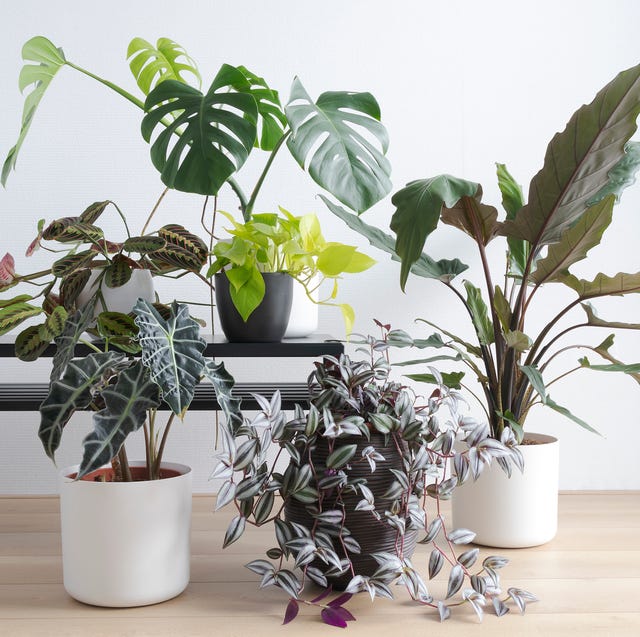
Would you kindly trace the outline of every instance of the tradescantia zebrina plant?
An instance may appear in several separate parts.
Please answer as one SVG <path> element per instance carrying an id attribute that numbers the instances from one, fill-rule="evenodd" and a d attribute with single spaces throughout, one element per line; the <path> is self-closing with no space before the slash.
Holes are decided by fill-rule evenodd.
<path id="1" fill-rule="evenodd" d="M 87 345 L 96 351 L 79 358 L 74 357 L 75 348 L 93 319 L 93 304 L 67 318 L 63 334 L 56 339 L 57 350 L 53 362 L 48 395 L 40 406 L 41 419 L 39 437 L 48 456 L 53 460 L 65 427 L 77 410 L 92 410 L 94 429 L 83 441 L 84 451 L 77 478 L 82 478 L 107 463 L 112 463 L 116 480 L 131 480 L 124 443 L 129 435 L 142 428 L 144 432 L 147 475 L 148 479 L 159 479 L 160 465 L 170 427 L 175 417 L 183 418 L 193 398 L 196 384 L 204 377 L 213 383 L 219 403 L 227 415 L 232 418 L 239 412 L 239 402 L 231 396 L 233 380 L 221 363 L 215 363 L 202 356 L 206 343 L 199 335 L 199 324 L 189 316 L 187 306 L 174 302 L 165 318 L 150 304 L 140 298 L 134 309 L 135 318 L 130 327 L 129 338 L 139 344 L 141 355 L 136 358 L 111 350 L 109 334 L 102 334 L 105 338 L 102 351 L 93 342 Z M 160 406 L 164 401 L 171 411 L 163 427 L 158 423 Z"/>
<path id="2" fill-rule="evenodd" d="M 522 589 L 510 588 L 503 595 L 498 572 L 508 561 L 498 556 L 481 556 L 478 548 L 464 546 L 475 539 L 471 529 L 449 529 L 439 503 L 450 496 L 457 484 L 477 475 L 496 456 L 521 467 L 522 459 L 513 436 L 502 443 L 490 438 L 488 428 L 463 415 L 460 395 L 445 385 L 434 369 L 438 385 L 423 406 L 417 405 L 415 396 L 388 376 L 390 368 L 384 353 L 389 343 L 369 338 L 369 359 L 323 357 L 309 378 L 312 399 L 308 413 L 298 406 L 292 420 L 280 409 L 280 396 L 276 391 L 270 400 L 256 395 L 261 411 L 252 421 L 232 420 L 223 429 L 223 450 L 213 476 L 225 480 L 218 494 L 217 509 L 229 505 L 238 509 L 224 537 L 224 547 L 240 539 L 248 525 L 273 525 L 275 545 L 266 551 L 266 557 L 253 560 L 246 566 L 261 578 L 261 586 L 278 586 L 289 598 L 283 623 L 294 620 L 302 604 L 317 607 L 325 624 L 342 627 L 355 617 L 345 606 L 355 593 L 392 599 L 392 584 L 402 585 L 413 601 L 437 612 L 441 621 L 449 618 L 453 606 L 468 605 L 481 619 L 486 605 L 500 616 L 508 612 L 510 600 L 522 611 L 535 597 Z M 470 447 L 465 451 L 454 450 L 455 436 L 465 437 Z M 321 587 L 323 591 L 305 592 L 308 583 Z M 420 555 L 411 558 L 418 539 Z M 417 564 L 429 564 L 423 575 Z"/>
<path id="3" fill-rule="evenodd" d="M 309 173 L 313 180 L 343 204 L 360 214 L 385 196 L 391 189 L 390 166 L 385 156 L 388 144 L 387 132 L 380 121 L 380 108 L 371 93 L 340 91 L 325 92 L 314 102 L 298 78 L 294 78 L 288 103 L 283 108 L 277 91 L 271 89 L 263 79 L 242 66 L 223 64 L 205 92 L 200 90 L 201 75 L 194 61 L 178 43 L 166 38 L 160 38 L 155 46 L 141 38 L 132 39 L 127 52 L 131 70 L 144 96 L 144 100 L 68 60 L 62 50 L 45 37 L 37 36 L 25 43 L 22 53 L 26 63 L 20 74 L 19 84 L 22 91 L 30 89 L 25 101 L 19 138 L 4 162 L 1 180 L 4 185 L 12 169 L 41 99 L 59 70 L 66 66 L 104 84 L 144 111 L 141 134 L 151 145 L 151 159 L 167 188 L 205 195 L 215 195 L 227 183 L 237 195 L 244 221 L 250 218 L 259 192 L 277 153 L 285 144 L 298 164 Z M 262 172 L 248 197 L 234 178 L 255 146 L 269 153 Z"/>
<path id="4" fill-rule="evenodd" d="M 640 329 L 640 325 L 599 318 L 591 301 L 640 292 L 640 273 L 597 274 L 592 280 L 580 279 L 569 270 L 599 244 L 612 219 L 614 205 L 640 166 L 640 143 L 631 141 L 640 109 L 640 65 L 621 72 L 597 94 L 592 102 L 577 109 L 563 132 L 555 134 L 548 147 L 542 169 L 532 178 L 527 198 L 503 164 L 498 164 L 498 180 L 506 217 L 500 221 L 497 208 L 482 202 L 481 185 L 447 175 L 413 181 L 391 198 L 396 208 L 390 224 L 395 238 L 326 200 L 330 209 L 374 244 L 401 261 L 400 286 L 404 289 L 410 273 L 439 280 L 453 292 L 470 319 L 477 340 L 473 343 L 435 324 L 431 316 L 421 321 L 439 331 L 419 341 L 400 331 L 390 333 L 389 342 L 402 347 L 434 348 L 444 351 L 426 360 L 452 359 L 465 365 L 481 382 L 492 436 L 498 440 L 510 429 L 521 441 L 523 424 L 532 405 L 543 404 L 591 431 L 592 427 L 550 398 L 548 387 L 567 375 L 582 369 L 627 373 L 640 383 L 640 363 L 626 364 L 615 359 L 610 352 L 614 333 L 593 342 L 567 339 L 588 327 L 607 330 Z M 454 280 L 468 268 L 458 259 L 436 261 L 422 251 L 439 222 L 460 229 L 476 243 L 483 275 L 481 287 L 467 280 L 460 286 Z M 551 282 L 563 286 L 569 295 L 566 305 L 548 315 L 538 329 L 526 317 L 533 308 L 543 311 L 541 287 Z M 562 361 L 561 355 L 579 348 L 604 360 L 604 364 L 593 364 L 587 355 L 564 371 L 551 377 L 550 363 Z M 500 237 L 506 239 L 506 264 L 497 277 L 487 254 L 486 245 Z M 459 386 L 463 371 L 450 377 L 451 386 Z M 415 374 L 414 379 L 431 381 L 430 374 Z"/>

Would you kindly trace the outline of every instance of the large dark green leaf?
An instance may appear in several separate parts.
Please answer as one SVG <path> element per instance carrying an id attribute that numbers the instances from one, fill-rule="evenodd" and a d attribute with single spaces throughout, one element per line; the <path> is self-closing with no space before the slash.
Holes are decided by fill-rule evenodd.
<path id="1" fill-rule="evenodd" d="M 532 282 L 539 284 L 555 280 L 557 276 L 566 274 L 570 266 L 586 257 L 589 250 L 598 245 L 605 230 L 611 222 L 615 199 L 613 195 L 608 196 L 590 207 L 575 225 L 565 230 L 557 243 L 550 245 L 546 257 L 538 261 L 536 269 L 530 278 Z"/>
<path id="2" fill-rule="evenodd" d="M 290 98 L 285 110 L 292 133 L 286 144 L 301 167 L 306 168 L 313 179 L 342 203 L 359 213 L 367 210 L 391 191 L 390 164 L 384 155 L 387 151 L 388 141 L 386 129 L 380 122 L 380 110 L 375 98 L 369 93 L 341 92 L 325 92 L 314 103 L 297 77 L 293 82 Z M 369 137 L 363 135 L 361 131 L 365 131 Z M 376 144 L 370 141 L 375 138 Z"/>
<path id="3" fill-rule="evenodd" d="M 443 206 L 453 208 L 463 196 L 473 197 L 478 191 L 479 184 L 462 180 L 446 174 L 431 178 L 418 180 L 409 183 L 393 195 L 392 202 L 396 207 L 390 226 L 397 236 L 395 251 L 402 261 L 400 278 L 403 291 L 412 265 L 419 259 L 427 238 L 437 226 Z"/>
<path id="4" fill-rule="evenodd" d="M 235 384 L 235 380 L 226 369 L 223 362 L 217 363 L 211 360 L 207 360 L 205 365 L 204 372 L 205 377 L 213 384 L 217 400 L 225 415 L 226 419 L 226 424 L 233 433 L 243 424 L 243 416 L 241 410 L 241 399 L 233 396 L 233 388 Z"/>
<path id="5" fill-rule="evenodd" d="M 341 219 L 351 228 L 367 239 L 371 245 L 390 254 L 393 260 L 400 261 L 395 251 L 395 238 L 376 227 L 366 223 L 358 216 L 335 204 L 321 194 L 320 197 L 330 210 L 334 214 Z M 410 271 L 417 276 L 436 279 L 447 282 L 452 280 L 469 267 L 457 259 L 435 261 L 423 252 L 411 267 Z"/>
<path id="6" fill-rule="evenodd" d="M 506 212 L 506 219 L 513 220 L 518 212 L 525 204 L 524 197 L 521 186 L 509 172 L 505 164 L 497 163 L 497 170 L 498 183 L 502 196 L 502 205 Z M 523 276 L 530 251 L 530 244 L 524 240 L 512 238 L 508 238 L 508 242 L 511 261 L 511 269 L 513 273 L 519 276 Z"/>
<path id="7" fill-rule="evenodd" d="M 123 354 L 112 352 L 90 354 L 82 359 L 71 360 L 66 366 L 62 377 L 58 380 L 53 380 L 50 385 L 48 394 L 40 407 L 41 420 L 38 435 L 48 456 L 53 459 L 60 442 L 63 429 L 75 411 L 85 409 L 91 404 L 95 392 L 101 388 L 112 374 L 128 364 Z"/>
<path id="8" fill-rule="evenodd" d="M 135 322 L 139 329 L 139 340 L 142 350 L 142 361 L 149 370 L 152 379 L 159 387 L 162 392 L 162 397 L 176 415 L 182 417 L 192 401 L 195 387 L 203 374 L 205 363 L 203 352 L 207 344 L 199 335 L 199 324 L 189 316 L 188 306 L 173 302 L 171 315 L 168 320 L 164 320 L 152 305 L 140 298 L 134 308 Z"/>
<path id="9" fill-rule="evenodd" d="M 584 212 L 588 203 L 609 181 L 609 173 L 624 155 L 625 144 L 636 130 L 636 121 L 640 108 L 640 64 L 620 73 L 598 93 L 591 103 L 583 106 L 573 115 L 564 131 L 555 135 L 548 146 L 543 167 L 534 177 L 530 185 L 528 204 L 519 211 L 514 221 L 506 221 L 503 228 L 507 236 L 528 240 L 535 249 L 558 241 L 566 228 L 571 226 Z"/>
<path id="10" fill-rule="evenodd" d="M 56 352 L 53 358 L 52 365 L 52 370 L 50 376 L 51 381 L 58 380 L 64 372 L 68 363 L 70 362 L 74 355 L 75 347 L 82 337 L 93 321 L 96 301 L 94 296 L 86 306 L 72 315 L 67 317 L 63 331 L 61 335 L 55 339 L 56 347 Z"/>
<path id="11" fill-rule="evenodd" d="M 154 166 L 160 171 L 162 181 L 169 187 L 182 191 L 206 195 L 215 195 L 228 178 L 243 165 L 253 147 L 256 136 L 257 107 L 254 98 L 249 95 L 230 90 L 234 83 L 243 79 L 238 69 L 228 65 L 223 65 L 205 95 L 196 89 L 175 80 L 162 81 L 147 97 L 144 108 L 148 111 L 142 122 L 142 133 L 145 140 L 149 142 L 153 132 L 166 114 L 175 113 L 175 120 L 158 134 L 151 147 L 151 156 Z"/>
<path id="12" fill-rule="evenodd" d="M 15 166 L 18 154 L 26 136 L 40 101 L 56 73 L 66 62 L 63 52 L 47 39 L 41 36 L 36 36 L 27 41 L 24 45 L 22 51 L 23 60 L 36 64 L 25 64 L 20 72 L 19 86 L 22 93 L 28 86 L 33 86 L 31 92 L 26 96 L 22 116 L 21 128 L 17 142 L 10 150 L 3 165 L 0 182 L 5 186 L 10 172 Z"/>
<path id="13" fill-rule="evenodd" d="M 494 334 L 493 325 L 488 313 L 488 309 L 482 297 L 480 289 L 474 286 L 469 281 L 465 281 L 464 285 L 467 292 L 467 304 L 472 316 L 473 323 L 477 333 L 479 342 L 483 345 L 487 345 L 494 342 Z"/>
<path id="14" fill-rule="evenodd" d="M 119 373 L 116 384 L 107 386 L 101 393 L 106 407 L 93 415 L 94 430 L 86 436 L 83 442 L 84 452 L 78 475 L 78 479 L 93 471 L 114 458 L 129 434 L 137 430 L 144 424 L 147 414 L 147 410 L 158 407 L 160 403 L 158 386 L 150 380 L 148 371 L 140 361 Z"/>
<path id="15" fill-rule="evenodd" d="M 201 81 L 201 77 L 194 60 L 190 57 L 182 46 L 170 39 L 166 38 L 159 38 L 155 47 L 143 38 L 137 37 L 130 42 L 127 51 L 127 57 L 131 71 L 140 89 L 146 95 L 158 84 L 169 79 L 186 83 L 187 81 L 183 76 L 184 72 L 191 75 L 197 80 L 199 88 Z"/>

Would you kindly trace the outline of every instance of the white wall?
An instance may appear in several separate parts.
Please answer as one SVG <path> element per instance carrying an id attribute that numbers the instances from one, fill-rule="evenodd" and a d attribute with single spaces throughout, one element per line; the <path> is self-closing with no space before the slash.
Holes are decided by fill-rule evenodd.
<path id="1" fill-rule="evenodd" d="M 640 3 L 633 0 L 591 0 L 519 2 L 336 0 L 308 3 L 299 0 L 257 1 L 106 2 L 22 0 L 4 8 L 0 31 L 0 86 L 0 154 L 12 147 L 19 127 L 22 99 L 17 88 L 21 44 L 34 34 L 46 35 L 65 50 L 67 58 L 136 92 L 124 56 L 131 37 L 171 37 L 186 47 L 209 79 L 222 62 L 245 65 L 263 76 L 286 97 L 292 77 L 299 75 L 312 96 L 331 89 L 369 90 L 377 96 L 390 134 L 394 189 L 415 178 L 447 172 L 484 184 L 485 200 L 499 205 L 493 162 L 505 162 L 524 185 L 540 167 L 548 139 L 563 127 L 571 114 L 619 71 L 639 62 Z M 139 112 L 115 94 L 65 67 L 56 77 L 40 108 L 7 189 L 0 192 L 0 251 L 16 255 L 18 272 L 38 267 L 38 256 L 27 262 L 21 255 L 34 234 L 36 219 L 78 214 L 90 202 L 106 198 L 116 200 L 138 230 L 163 188 L 148 159 L 148 147 L 139 134 Z M 558 385 L 551 394 L 600 429 L 604 437 L 595 437 L 554 414 L 541 414 L 534 428 L 560 436 L 562 445 L 562 489 L 640 489 L 636 450 L 640 442 L 637 385 L 629 378 L 586 372 Z M 356 332 L 370 332 L 374 317 L 417 334 L 422 330 L 411 322 L 422 315 L 452 327 L 463 323 L 459 305 L 435 281 L 411 280 L 405 296 L 398 290 L 398 266 L 379 253 L 380 263 L 366 274 L 344 282 L 341 292 L 357 311 Z M 0 415 L 0 493 L 49 493 L 55 491 L 55 470 L 38 446 L 36 413 Z M 319 189 L 283 153 L 258 205 L 267 211 L 279 204 L 298 213 L 318 211 L 328 238 L 365 245 L 326 211 L 315 197 Z M 638 270 L 640 186 L 625 194 L 596 265 L 584 274 Z M 213 451 L 213 415 L 194 414 L 175 434 L 167 457 L 194 465 L 197 490 L 207 490 Z M 201 203 L 197 198 L 170 192 L 159 213 L 158 224 L 176 220 L 197 229 Z M 4 359 L 0 363 L 0 381 L 46 379 L 47 364 L 25 365 Z M 431 246 L 434 254 L 475 262 L 471 243 L 453 234 Z M 87 423 L 73 422 L 59 458 L 60 466 L 76 461 Z M 267 373 L 291 380 L 307 376 L 305 361 L 270 362 Z M 638 322 L 640 314 L 638 297 L 609 303 L 611 318 Z M 164 284 L 160 293 L 186 299 L 207 298 L 201 283 L 184 281 L 177 287 Z M 640 361 L 640 345 L 637 332 L 617 336 L 617 355 L 629 361 Z M 236 376 L 260 378 L 266 361 L 234 361 Z M 366 214 L 369 222 L 387 226 L 392 209 L 388 198 Z M 321 331 L 343 335 L 341 319 L 334 311 L 321 312 Z M 225 192 L 219 207 L 231 209 L 236 203 Z M 255 162 L 244 170 L 243 184 L 258 170 Z M 493 250 L 497 265 L 501 258 L 500 247 Z M 553 304 L 558 290 L 551 289 L 548 297 Z"/>

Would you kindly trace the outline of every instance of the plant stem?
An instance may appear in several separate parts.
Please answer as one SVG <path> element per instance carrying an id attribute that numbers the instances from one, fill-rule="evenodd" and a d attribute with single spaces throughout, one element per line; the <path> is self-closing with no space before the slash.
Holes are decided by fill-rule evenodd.
<path id="1" fill-rule="evenodd" d="M 167 186 L 163 191 L 160 196 L 149 215 L 141 231 L 141 235 L 144 235 L 150 222 L 157 210 L 159 206 L 169 189 Z"/>
<path id="2" fill-rule="evenodd" d="M 117 454 L 117 460 L 119 464 L 122 478 L 122 481 L 127 482 L 132 482 L 132 477 L 125 447 L 123 444 Z"/>
<path id="3" fill-rule="evenodd" d="M 153 475 L 153 479 L 159 479 L 160 475 L 160 467 L 165 446 L 168 435 L 170 428 L 175 416 L 176 415 L 172 412 L 165 426 L 162 437 L 161 442 L 157 451 L 155 459 Z"/>

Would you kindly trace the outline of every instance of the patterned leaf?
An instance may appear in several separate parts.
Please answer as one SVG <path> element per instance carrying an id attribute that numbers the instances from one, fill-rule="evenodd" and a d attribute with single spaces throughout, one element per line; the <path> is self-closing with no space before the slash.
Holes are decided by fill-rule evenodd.
<path id="1" fill-rule="evenodd" d="M 429 579 L 433 579 L 440 571 L 444 563 L 444 559 L 440 550 L 438 549 L 433 549 L 430 554 L 428 566 Z"/>
<path id="2" fill-rule="evenodd" d="M 292 132 L 287 141 L 288 148 L 301 167 L 306 168 L 314 181 L 328 191 L 342 203 L 358 213 L 367 210 L 391 191 L 390 164 L 384 155 L 388 147 L 388 138 L 386 130 L 380 122 L 380 108 L 374 97 L 369 93 L 341 92 L 325 92 L 314 103 L 297 77 L 293 82 L 289 102 L 284 109 Z M 375 139 L 375 145 L 359 131 L 362 130 Z"/>
<path id="3" fill-rule="evenodd" d="M 49 342 L 63 333 L 65 323 L 68 317 L 67 311 L 61 306 L 57 306 L 45 321 L 46 322 L 39 327 L 40 336 L 43 341 Z"/>
<path id="4" fill-rule="evenodd" d="M 95 252 L 91 249 L 80 252 L 66 255 L 66 256 L 54 262 L 52 266 L 52 274 L 57 277 L 62 278 L 66 277 L 78 270 L 87 267 L 95 257 Z"/>
<path id="5" fill-rule="evenodd" d="M 66 228 L 76 223 L 79 221 L 79 217 L 75 216 L 71 217 L 66 217 L 57 219 L 51 222 L 42 232 L 42 237 L 46 240 L 56 240 L 60 234 L 64 232 Z"/>
<path id="6" fill-rule="evenodd" d="M 246 521 L 244 517 L 240 516 L 235 516 L 232 520 L 225 534 L 223 544 L 223 548 L 225 548 L 231 544 L 239 539 L 243 533 L 245 529 Z"/>
<path id="7" fill-rule="evenodd" d="M 150 369 L 151 378 L 161 389 L 163 398 L 175 414 L 182 417 L 193 399 L 194 389 L 204 371 L 206 361 L 202 354 L 206 346 L 205 342 L 199 335 L 199 324 L 190 317 L 187 305 L 172 303 L 172 316 L 166 322 L 155 309 L 143 299 L 139 299 L 134 309 L 135 321 L 139 329 L 139 342 L 142 348 L 142 362 Z"/>
<path id="8" fill-rule="evenodd" d="M 23 361 L 30 362 L 38 359 L 48 346 L 50 342 L 49 340 L 43 340 L 40 335 L 40 331 L 41 325 L 31 325 L 24 330 L 16 337 L 15 346 L 15 353 L 17 358 Z"/>
<path id="9" fill-rule="evenodd" d="M 197 255 L 182 247 L 173 245 L 168 245 L 148 256 L 156 266 L 160 266 L 159 270 L 166 269 L 168 265 L 171 268 L 176 268 L 189 271 L 199 272 L 204 263 Z"/>
<path id="10" fill-rule="evenodd" d="M 81 214 L 79 218 L 81 222 L 88 224 L 94 224 L 97 220 L 102 214 L 111 201 L 106 201 L 101 201 L 93 203 L 84 210 Z"/>
<path id="11" fill-rule="evenodd" d="M 189 252 L 193 253 L 202 263 L 206 262 L 208 254 L 208 249 L 206 244 L 201 238 L 185 229 L 183 226 L 176 224 L 169 224 L 162 227 L 158 232 L 158 236 L 162 238 L 168 243 L 185 249 Z"/>
<path id="12" fill-rule="evenodd" d="M 123 244 L 123 249 L 128 252 L 134 252 L 145 255 L 161 249 L 165 247 L 167 243 L 165 239 L 159 236 L 149 235 L 142 236 L 129 237 Z"/>
<path id="13" fill-rule="evenodd" d="M 142 122 L 142 133 L 145 140 L 149 143 L 153 132 L 164 116 L 170 113 L 176 114 L 175 121 L 159 132 L 151 147 L 151 156 L 154 166 L 160 171 L 162 180 L 168 187 L 183 191 L 206 195 L 215 195 L 228 178 L 243 165 L 252 149 L 256 136 L 256 125 L 257 107 L 253 97 L 228 90 L 241 76 L 237 68 L 224 64 L 216 76 L 206 94 L 174 80 L 167 80 L 159 84 L 148 96 L 145 105 L 147 113 Z"/>
<path id="14" fill-rule="evenodd" d="M 60 294 L 63 306 L 68 310 L 73 308 L 79 294 L 85 287 L 91 275 L 91 269 L 82 269 L 75 271 L 68 276 L 64 277 L 60 286 Z"/>
<path id="15" fill-rule="evenodd" d="M 56 73 L 66 62 L 62 50 L 56 47 L 47 39 L 41 36 L 36 36 L 25 43 L 22 50 L 22 56 L 24 60 L 36 64 L 25 64 L 20 72 L 19 85 L 22 92 L 28 87 L 32 87 L 30 93 L 26 96 L 23 109 L 21 127 L 17 142 L 10 150 L 3 165 L 0 181 L 5 186 L 10 172 L 15 166 L 20 149 L 28 131 L 40 101 Z"/>
<path id="16" fill-rule="evenodd" d="M 205 365 L 204 372 L 205 377 L 213 384 L 217 401 L 223 411 L 226 421 L 226 426 L 234 433 L 243 423 L 243 417 L 241 409 L 241 399 L 237 398 L 233 396 L 234 379 L 225 368 L 223 361 L 218 363 L 211 360 L 207 360 Z"/>
<path id="17" fill-rule="evenodd" d="M 91 353 L 84 358 L 70 361 L 67 365 L 61 378 L 51 382 L 47 396 L 40 407 L 41 422 L 38 434 L 48 456 L 53 459 L 60 442 L 63 429 L 75 411 L 87 408 L 93 400 L 93 392 L 115 371 L 127 364 L 123 355 L 113 352 L 101 353 Z"/>
<path id="18" fill-rule="evenodd" d="M 95 470 L 115 457 L 128 435 L 137 430 L 144 424 L 148 410 L 159 406 L 159 390 L 156 384 L 151 381 L 147 369 L 138 361 L 119 373 L 116 384 L 108 386 L 100 392 L 106 406 L 93 417 L 94 429 L 83 441 L 84 453 L 78 474 L 79 478 Z"/>
<path id="19" fill-rule="evenodd" d="M 110 265 L 104 270 L 104 282 L 107 287 L 112 288 L 118 288 L 128 283 L 132 275 L 132 271 L 130 263 L 126 258 L 122 258 L 121 255 L 116 255 Z"/>
<path id="20" fill-rule="evenodd" d="M 38 307 L 21 301 L 12 304 L 0 309 L 0 335 L 6 334 L 21 323 L 29 318 L 39 315 L 43 311 Z"/>
<path id="21" fill-rule="evenodd" d="M 56 240 L 63 243 L 79 242 L 84 243 L 93 243 L 98 242 L 104 238 L 103 230 L 98 227 L 88 223 L 84 223 L 79 220 L 63 228 L 55 237 Z"/>
<path id="22" fill-rule="evenodd" d="M 347 464 L 354 455 L 357 447 L 356 443 L 342 446 L 336 449 L 327 457 L 326 464 L 327 468 L 336 469 L 340 468 Z"/>
<path id="23" fill-rule="evenodd" d="M 97 320 L 97 325 L 100 335 L 104 338 L 120 337 L 124 336 L 132 338 L 137 336 L 138 332 L 138 328 L 133 318 L 129 315 L 118 312 L 105 311 L 99 314 Z"/>
<path id="24" fill-rule="evenodd" d="M 460 590 L 464 580 L 464 572 L 462 566 L 459 564 L 455 564 L 452 568 L 449 577 L 448 582 L 448 586 L 446 596 L 447 600 Z"/>

